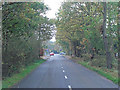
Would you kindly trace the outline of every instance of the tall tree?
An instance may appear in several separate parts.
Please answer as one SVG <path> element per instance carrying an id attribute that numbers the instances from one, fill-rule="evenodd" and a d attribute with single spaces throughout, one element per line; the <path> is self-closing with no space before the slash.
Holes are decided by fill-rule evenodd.
<path id="1" fill-rule="evenodd" d="M 60 45 L 66 49 L 68 51 L 75 56 L 81 57 L 81 56 L 85 54 L 89 54 L 91 58 L 91 62 L 94 57 L 101 56 L 106 57 L 106 65 L 108 68 L 112 68 L 112 60 L 116 60 L 116 59 L 113 55 L 114 51 L 116 54 L 117 50 L 116 48 L 117 40 L 117 30 L 116 32 L 117 27 L 116 23 L 117 19 L 116 15 L 117 11 L 117 7 L 116 4 L 118 3 L 105 3 L 105 4 L 101 2 L 67 2 L 63 3 L 59 10 L 59 12 L 57 15 L 57 22 L 56 20 L 57 31 L 56 38 Z M 111 8 L 107 8 L 108 5 Z M 111 52 L 113 52 L 112 54 L 111 56 Z"/>
<path id="2" fill-rule="evenodd" d="M 106 21 L 107 13 L 106 15 L 107 9 L 107 7 L 106 2 L 103 2 L 103 8 L 104 6 L 103 11 L 103 34 L 104 46 L 106 53 L 106 58 L 107 64 L 107 68 L 111 69 L 112 67 L 112 59 L 111 54 L 108 47 L 108 43 L 106 31 Z"/>
<path id="3" fill-rule="evenodd" d="M 40 51 L 38 53 L 39 48 L 42 48 L 43 41 L 51 39 L 52 36 L 53 24 L 52 20 L 46 17 L 45 16 L 46 11 L 49 10 L 47 6 L 42 3 L 34 2 L 28 3 L 30 2 L 4 2 L 2 6 L 2 16 L 3 14 L 2 23 L 3 30 L 2 34 L 3 38 L 2 49 L 2 58 L 3 68 L 3 77 L 11 76 L 14 72 L 15 73 L 19 72 L 20 68 L 26 66 L 31 63 L 38 59 L 38 58 Z M 38 40 L 39 38 L 39 42 Z"/>
<path id="4" fill-rule="evenodd" d="M 118 74 L 118 78 L 120 75 L 120 0 L 118 3 L 118 71 L 119 69 Z M 117 84 L 120 85 L 120 82 Z M 120 79 L 119 78 L 119 80 L 120 80 Z"/>

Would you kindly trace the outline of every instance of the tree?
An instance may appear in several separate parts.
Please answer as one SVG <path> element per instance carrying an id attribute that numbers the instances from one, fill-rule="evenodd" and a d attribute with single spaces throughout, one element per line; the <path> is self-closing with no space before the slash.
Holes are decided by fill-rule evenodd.
<path id="1" fill-rule="evenodd" d="M 56 38 L 58 43 L 67 51 L 70 52 L 72 52 L 68 54 L 73 54 L 74 56 L 81 57 L 88 54 L 90 55 L 91 61 L 91 63 L 95 56 L 96 57 L 101 56 L 106 57 L 106 65 L 108 68 L 112 68 L 112 62 L 113 58 L 115 61 L 115 56 L 112 54 L 111 56 L 111 52 L 114 53 L 116 53 L 116 49 L 117 50 L 115 46 L 117 42 L 117 27 L 116 23 L 117 19 L 116 15 L 117 13 L 117 8 L 116 4 L 118 3 L 106 3 L 106 4 L 99 2 L 64 2 L 60 8 L 58 13 L 57 16 L 56 24 L 57 30 Z M 106 8 L 108 6 L 111 8 Z"/>
<path id="2" fill-rule="evenodd" d="M 120 2 L 119 0 L 118 7 L 118 70 L 120 70 L 119 67 L 120 69 Z M 118 72 L 118 76 L 120 76 L 120 72 Z M 120 83 L 117 84 L 120 85 Z"/>
<path id="3" fill-rule="evenodd" d="M 106 58 L 107 64 L 107 68 L 111 69 L 112 67 L 112 59 L 111 54 L 108 47 L 108 42 L 106 32 L 106 15 L 107 17 L 106 12 L 107 9 L 106 2 L 103 2 L 103 8 L 104 6 L 103 15 L 103 34 L 104 46 L 106 53 Z"/>
<path id="4" fill-rule="evenodd" d="M 21 67 L 24 67 L 35 61 L 39 59 L 38 57 L 40 52 L 40 51 L 38 52 L 39 49 L 42 48 L 43 41 L 51 39 L 52 36 L 53 24 L 52 20 L 44 16 L 45 12 L 50 9 L 49 8 L 41 2 L 41 3 L 36 2 L 32 3 L 26 2 L 6 2 L 2 4 L 3 9 L 2 13 L 3 15 L 2 22 L 3 30 L 2 34 L 3 38 L 2 50 L 3 52 L 2 56 L 3 70 L 3 78 L 7 78 L 5 77 L 10 76 L 14 73 L 18 73 Z M 39 42 L 38 40 L 39 38 Z"/>

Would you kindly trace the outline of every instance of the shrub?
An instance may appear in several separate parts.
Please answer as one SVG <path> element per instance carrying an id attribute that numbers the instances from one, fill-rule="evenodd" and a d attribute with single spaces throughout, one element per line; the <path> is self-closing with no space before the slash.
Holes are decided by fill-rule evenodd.
<path id="1" fill-rule="evenodd" d="M 89 63 L 93 66 L 102 67 L 106 67 L 106 58 L 102 57 L 99 57 L 99 59 L 97 58 L 95 58 Z"/>
<path id="2" fill-rule="evenodd" d="M 83 54 L 83 57 L 81 57 L 85 59 L 83 60 L 87 62 L 90 61 L 91 61 L 90 54 Z"/>

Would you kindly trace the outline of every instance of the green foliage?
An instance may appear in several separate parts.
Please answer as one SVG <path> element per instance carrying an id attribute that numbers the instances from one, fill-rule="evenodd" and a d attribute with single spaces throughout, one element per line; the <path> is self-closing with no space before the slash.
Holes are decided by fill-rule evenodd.
<path id="1" fill-rule="evenodd" d="M 105 39 L 102 37 L 106 36 L 108 43 L 107 47 L 109 52 L 112 53 L 112 59 L 116 58 L 114 54 L 117 53 L 117 41 L 118 43 L 117 34 L 117 15 L 118 11 L 117 4 L 119 3 L 115 3 L 111 2 L 107 3 L 106 20 L 107 21 L 106 24 L 105 29 L 106 27 L 105 36 L 103 33 L 103 22 L 104 16 L 103 18 L 104 11 L 103 13 L 104 9 L 103 3 L 97 2 L 64 2 L 60 8 L 58 13 L 57 16 L 56 24 L 57 28 L 56 38 L 58 43 L 62 46 L 64 50 L 68 52 L 68 54 L 71 54 L 75 56 L 80 57 L 84 56 L 84 54 L 89 54 L 89 57 L 86 57 L 86 61 L 92 60 L 96 55 L 100 55 L 107 56 L 109 55 L 105 55 L 107 51 L 106 50 L 105 43 Z M 98 60 L 94 60 L 92 64 L 96 63 L 96 64 L 104 62 L 106 64 L 105 60 L 106 60 L 110 61 L 104 57 L 104 59 L 102 62 L 102 58 L 100 61 L 96 62 Z M 102 65 L 105 66 L 107 66 L 106 65 Z"/>
<path id="2" fill-rule="evenodd" d="M 19 73 L 20 67 L 22 67 L 26 66 L 30 63 L 34 62 L 35 59 L 39 58 L 40 54 L 40 50 L 42 47 L 42 45 L 43 41 L 48 40 L 52 38 L 52 31 L 54 27 L 53 22 L 54 21 L 50 19 L 44 16 L 44 15 L 49 8 L 43 3 L 34 2 L 28 3 L 30 2 L 4 2 L 2 6 L 2 25 L 3 29 L 2 34 L 3 39 L 2 52 L 3 57 L 2 62 L 3 70 L 3 78 L 9 77 L 13 74 L 15 73 Z"/>
<path id="3" fill-rule="evenodd" d="M 98 58 L 94 58 L 90 64 L 93 66 L 102 67 L 106 67 L 106 61 L 105 56 L 102 57 L 101 55 L 99 59 L 99 56 Z"/>

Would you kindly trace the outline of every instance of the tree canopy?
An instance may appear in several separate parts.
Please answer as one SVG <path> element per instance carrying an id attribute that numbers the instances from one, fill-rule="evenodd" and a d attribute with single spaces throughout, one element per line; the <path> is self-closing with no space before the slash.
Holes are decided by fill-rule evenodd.
<path id="1" fill-rule="evenodd" d="M 105 56 L 106 54 L 106 62 L 110 61 L 107 65 L 108 68 L 112 68 L 112 61 L 115 57 L 115 55 L 113 54 L 117 53 L 118 44 L 117 33 L 117 19 L 118 7 L 118 3 L 108 2 L 109 3 L 95 2 L 64 2 L 60 8 L 58 13 L 57 15 L 57 19 L 56 23 L 57 29 L 56 38 L 58 43 L 66 50 L 68 54 L 70 54 L 74 56 L 81 57 L 85 54 L 90 54 L 91 59 L 92 59 L 97 55 L 101 55 Z M 112 57 L 113 58 L 108 58 L 108 57 Z M 105 5 L 106 3 L 106 7 Z"/>
<path id="2" fill-rule="evenodd" d="M 3 72 L 3 77 L 11 76 L 14 73 L 19 72 L 20 67 L 23 67 L 33 62 L 39 58 L 40 56 L 40 49 L 42 49 L 42 42 L 46 40 L 48 40 L 52 38 L 52 30 L 54 29 L 53 20 L 50 19 L 45 16 L 46 11 L 49 10 L 48 6 L 44 5 L 44 3 L 32 2 L 6 2 L 2 4 L 2 26 L 3 30 L 2 32 L 3 40 L 2 51 L 3 55 L 2 58 Z"/>

